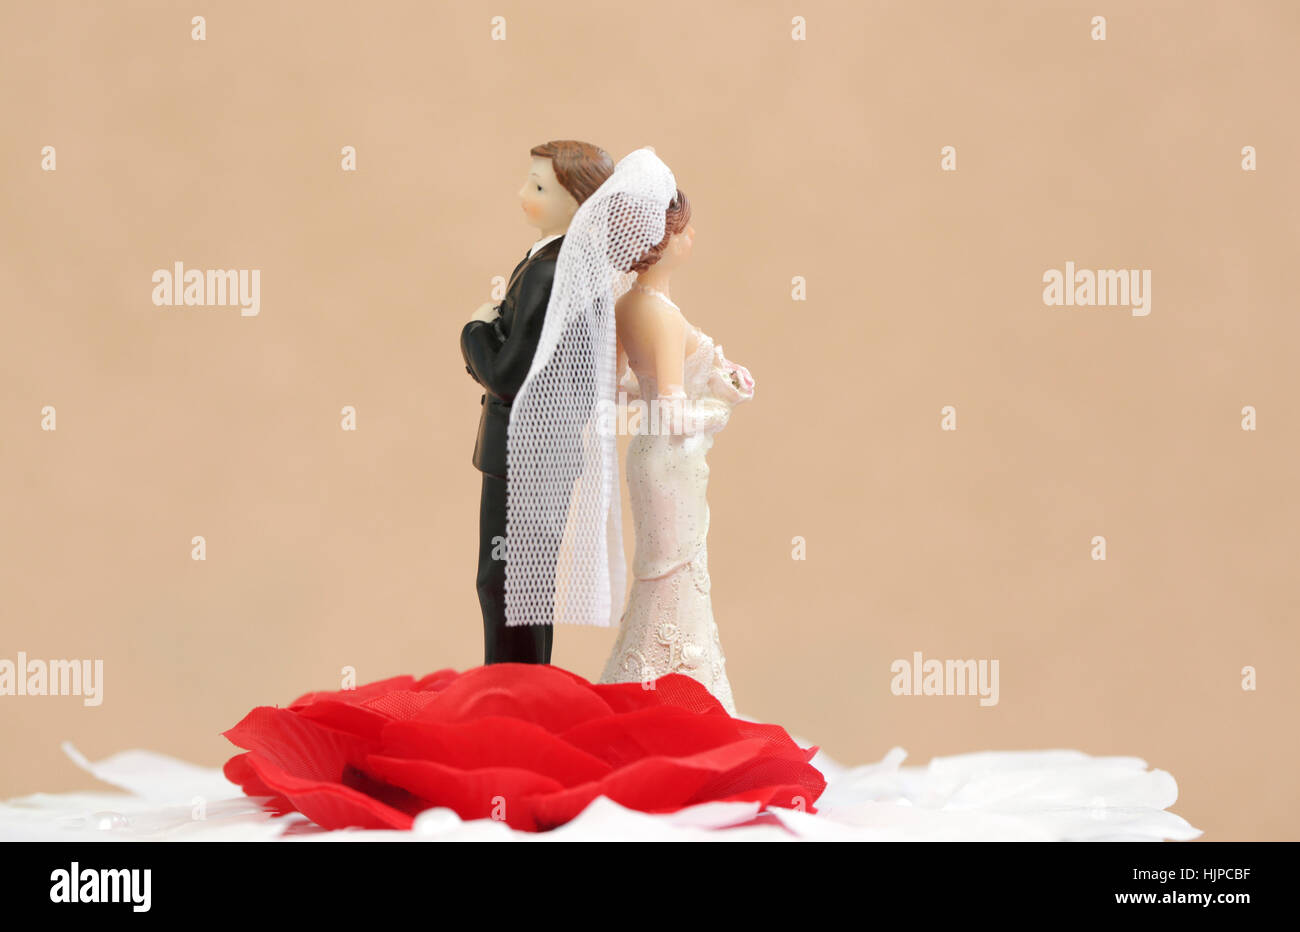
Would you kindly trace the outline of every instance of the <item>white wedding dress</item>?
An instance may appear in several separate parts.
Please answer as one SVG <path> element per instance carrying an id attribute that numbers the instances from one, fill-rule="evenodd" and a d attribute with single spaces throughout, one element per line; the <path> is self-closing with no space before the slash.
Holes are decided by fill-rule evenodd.
<path id="1" fill-rule="evenodd" d="M 626 473 L 635 534 L 632 586 L 613 649 L 600 678 L 601 683 L 641 681 L 648 683 L 669 673 L 684 673 L 703 683 L 733 717 L 736 711 L 717 625 L 712 614 L 706 540 L 709 527 L 707 454 L 713 446 L 713 435 L 724 426 L 737 397 L 724 398 L 718 381 L 728 363 L 710 337 L 697 329 L 694 349 L 687 354 L 682 372 L 688 412 L 682 434 L 636 428 L 650 423 L 645 410 L 627 421 L 632 436 L 627 453 Z M 658 390 L 654 373 L 630 370 L 619 382 L 628 402 L 657 400 Z"/>

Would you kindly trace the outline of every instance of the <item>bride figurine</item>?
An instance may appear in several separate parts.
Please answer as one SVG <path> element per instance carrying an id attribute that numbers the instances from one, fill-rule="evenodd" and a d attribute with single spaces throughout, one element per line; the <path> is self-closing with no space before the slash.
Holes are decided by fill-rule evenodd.
<path id="1" fill-rule="evenodd" d="M 754 382 L 745 368 L 730 363 L 708 335 L 690 324 L 670 295 L 670 275 L 689 257 L 694 237 L 689 201 L 679 188 L 665 213 L 665 237 L 635 262 L 629 270 L 638 276 L 615 307 L 621 404 L 638 410 L 624 421 L 633 437 L 628 448 L 626 470 L 635 534 L 632 586 L 616 642 L 599 682 L 640 681 L 648 685 L 668 673 L 684 673 L 700 681 L 734 717 L 736 711 L 718 631 L 711 608 L 706 539 L 709 526 L 707 457 L 716 433 L 726 425 L 733 406 L 752 397 Z"/>

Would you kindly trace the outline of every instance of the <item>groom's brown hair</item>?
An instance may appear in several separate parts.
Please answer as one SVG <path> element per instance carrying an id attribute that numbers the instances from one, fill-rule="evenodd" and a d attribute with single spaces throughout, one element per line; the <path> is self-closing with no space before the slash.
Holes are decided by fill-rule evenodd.
<path id="1" fill-rule="evenodd" d="M 613 173 L 614 163 L 610 155 L 598 146 L 575 140 L 555 140 L 533 147 L 530 151 L 531 156 L 551 159 L 554 172 L 559 183 L 581 204 Z"/>

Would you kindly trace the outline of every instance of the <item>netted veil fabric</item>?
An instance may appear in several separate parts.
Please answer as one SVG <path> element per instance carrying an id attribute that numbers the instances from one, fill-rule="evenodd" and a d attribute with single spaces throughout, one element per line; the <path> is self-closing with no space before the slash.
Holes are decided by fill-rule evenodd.
<path id="1" fill-rule="evenodd" d="M 674 175 L 648 146 L 623 157 L 609 178 L 580 206 L 563 238 L 540 340 L 528 374 L 513 403 L 507 445 L 506 625 L 558 623 L 610 626 L 620 611 L 626 584 L 614 415 L 616 351 L 615 304 L 634 279 L 625 270 L 664 237 L 666 210 L 677 189 Z"/>

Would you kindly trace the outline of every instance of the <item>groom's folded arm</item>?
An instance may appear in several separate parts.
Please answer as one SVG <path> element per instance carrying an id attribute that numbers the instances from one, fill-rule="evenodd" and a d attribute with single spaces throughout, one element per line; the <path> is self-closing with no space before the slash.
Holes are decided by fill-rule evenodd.
<path id="1" fill-rule="evenodd" d="M 490 393 L 507 402 L 512 402 L 522 385 L 531 365 L 542 332 L 555 266 L 549 261 L 530 266 L 523 274 L 516 300 L 514 322 L 510 332 L 503 340 L 496 326 L 482 321 L 470 321 L 461 332 L 461 348 L 470 374 Z"/>
<path id="2" fill-rule="evenodd" d="M 471 320 L 463 327 L 460 340 L 462 352 L 466 365 L 466 370 L 477 383 L 482 384 L 480 377 L 474 370 L 469 349 L 469 335 L 472 330 L 484 328 L 494 329 L 490 324 L 479 320 Z M 497 342 L 501 342 L 498 334 L 494 333 L 490 335 L 497 337 Z"/>

